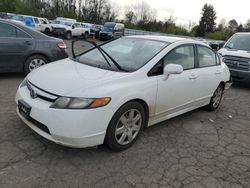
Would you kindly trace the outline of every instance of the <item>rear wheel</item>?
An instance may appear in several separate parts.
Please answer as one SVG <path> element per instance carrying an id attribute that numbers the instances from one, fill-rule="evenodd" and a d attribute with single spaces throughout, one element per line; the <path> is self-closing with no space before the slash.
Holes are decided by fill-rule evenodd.
<path id="1" fill-rule="evenodd" d="M 30 57 L 26 60 L 24 67 L 24 72 L 26 75 L 35 69 L 40 67 L 48 63 L 48 61 L 44 56 L 38 55 L 34 55 Z"/>
<path id="2" fill-rule="evenodd" d="M 145 111 L 143 107 L 140 103 L 136 102 L 129 102 L 121 107 L 115 114 L 111 121 L 107 130 L 105 141 L 105 143 L 111 150 L 116 151 L 121 151 L 126 149 L 133 145 L 135 142 L 146 123 L 146 116 Z"/>
<path id="3" fill-rule="evenodd" d="M 89 34 L 87 33 L 89 32 L 85 32 L 84 35 L 84 39 L 88 39 Z"/>
<path id="4" fill-rule="evenodd" d="M 221 84 L 220 84 L 215 91 L 211 99 L 210 98 L 210 102 L 206 107 L 207 110 L 212 111 L 216 110 L 219 106 L 220 105 L 223 94 L 224 86 Z"/>

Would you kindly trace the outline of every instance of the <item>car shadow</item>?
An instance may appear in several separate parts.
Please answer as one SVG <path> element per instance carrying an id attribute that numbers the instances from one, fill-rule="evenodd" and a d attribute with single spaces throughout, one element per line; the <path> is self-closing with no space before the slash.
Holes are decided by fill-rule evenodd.
<path id="1" fill-rule="evenodd" d="M 23 78 L 26 76 L 22 73 L 0 73 L 0 79 L 3 78 Z"/>

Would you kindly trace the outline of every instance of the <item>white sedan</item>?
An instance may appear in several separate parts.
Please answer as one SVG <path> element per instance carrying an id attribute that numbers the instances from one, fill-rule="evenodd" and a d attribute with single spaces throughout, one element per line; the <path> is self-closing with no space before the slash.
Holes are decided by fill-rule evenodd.
<path id="1" fill-rule="evenodd" d="M 122 38 L 91 49 L 72 59 L 67 59 L 46 65 L 30 73 L 20 85 L 16 94 L 17 112 L 23 122 L 40 135 L 56 143 L 67 146 L 81 148 L 105 144 L 114 151 L 119 151 L 129 148 L 136 140 L 144 128 L 203 106 L 210 110 L 218 109 L 224 90 L 230 87 L 230 74 L 228 68 L 220 59 L 216 52 L 205 44 L 189 39 L 154 36 L 132 36 Z"/>

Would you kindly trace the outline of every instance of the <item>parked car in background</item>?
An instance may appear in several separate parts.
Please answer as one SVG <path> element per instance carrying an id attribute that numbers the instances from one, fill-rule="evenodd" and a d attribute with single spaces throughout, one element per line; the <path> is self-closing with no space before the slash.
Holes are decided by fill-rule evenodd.
<path id="1" fill-rule="evenodd" d="M 3 12 L 0 12 L 0 19 L 8 19 L 8 17 L 7 13 Z"/>
<path id="2" fill-rule="evenodd" d="M 124 24 L 117 23 L 113 22 L 106 22 L 103 27 L 103 28 L 99 33 L 99 39 L 102 40 L 109 40 L 115 38 L 119 38 L 123 36 L 124 36 Z"/>
<path id="3" fill-rule="evenodd" d="M 133 145 L 144 128 L 203 106 L 210 110 L 214 110 L 219 107 L 224 90 L 230 86 L 230 74 L 226 65 L 220 59 L 216 52 L 206 45 L 197 41 L 179 38 L 159 36 L 133 36 L 124 37 L 94 48 L 83 53 L 74 59 L 66 59 L 40 68 L 27 76 L 18 89 L 16 96 L 17 112 L 19 116 L 29 127 L 42 136 L 56 143 L 72 147 L 87 147 L 105 144 L 113 150 L 120 151 L 128 148 Z"/>
<path id="4" fill-rule="evenodd" d="M 67 18 L 61 17 L 57 17 L 56 19 L 57 21 L 66 22 L 77 22 L 76 19 Z"/>
<path id="5" fill-rule="evenodd" d="M 84 38 L 87 39 L 91 32 L 90 29 L 92 25 L 93 24 L 85 23 L 81 23 L 82 29 L 83 27 Z"/>
<path id="6" fill-rule="evenodd" d="M 15 15 L 13 16 L 9 19 L 15 22 L 26 26 L 34 29 L 38 31 L 39 31 L 43 30 L 41 28 L 41 24 L 42 24 L 39 19 L 40 18 L 32 16 L 24 15 Z"/>
<path id="7" fill-rule="evenodd" d="M 0 20 L 0 72 L 23 72 L 26 74 L 37 68 L 50 62 L 66 58 L 68 57 L 66 50 L 66 46 L 62 40 L 50 37 L 47 36 L 39 32 L 11 21 Z"/>
<path id="8" fill-rule="evenodd" d="M 223 47 L 223 48 L 219 50 L 219 54 L 223 57 L 223 61 L 226 63 L 230 70 L 231 75 L 234 81 L 242 82 L 246 83 L 250 85 L 250 34 L 249 32 L 247 33 L 237 33 L 232 36 L 226 43 Z"/>
<path id="9" fill-rule="evenodd" d="M 91 35 L 95 34 L 95 37 L 98 38 L 99 38 L 99 35 L 100 31 L 104 28 L 102 27 L 104 26 L 95 24 L 91 26 L 93 27 L 90 28 L 90 33 Z"/>
<path id="10" fill-rule="evenodd" d="M 48 34 L 52 32 L 52 27 L 49 22 L 46 18 L 38 18 L 41 26 L 41 32 L 46 33 L 44 34 Z"/>
<path id="11" fill-rule="evenodd" d="M 54 20 L 56 21 L 51 22 L 50 26 L 51 25 L 53 29 L 53 34 L 55 35 L 59 33 L 61 34 L 64 33 L 66 39 L 69 40 L 73 37 L 85 37 L 86 33 L 86 31 L 81 25 L 81 23 L 77 22 L 67 22 L 58 20 Z"/>

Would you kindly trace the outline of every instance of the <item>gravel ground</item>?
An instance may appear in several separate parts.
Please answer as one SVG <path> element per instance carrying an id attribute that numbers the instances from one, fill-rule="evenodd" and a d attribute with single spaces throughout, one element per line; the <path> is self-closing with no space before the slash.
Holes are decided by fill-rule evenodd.
<path id="1" fill-rule="evenodd" d="M 148 187 L 152 188 L 167 187 L 181 188 L 185 187 L 196 188 L 202 187 L 215 188 L 219 187 L 232 188 L 250 187 L 250 88 L 242 85 L 234 85 L 225 94 L 220 108 L 214 112 L 206 112 L 202 108 L 146 129 L 131 149 L 118 153 L 114 153 L 101 146 L 87 149 L 73 149 L 60 146 L 44 139 L 28 128 L 16 115 L 14 97 L 18 86 L 24 77 L 20 74 L 0 74 L 0 188 L 23 187 L 27 188 L 32 187 L 95 187 L 99 188 L 110 187 L 120 188 L 135 187 Z"/>

